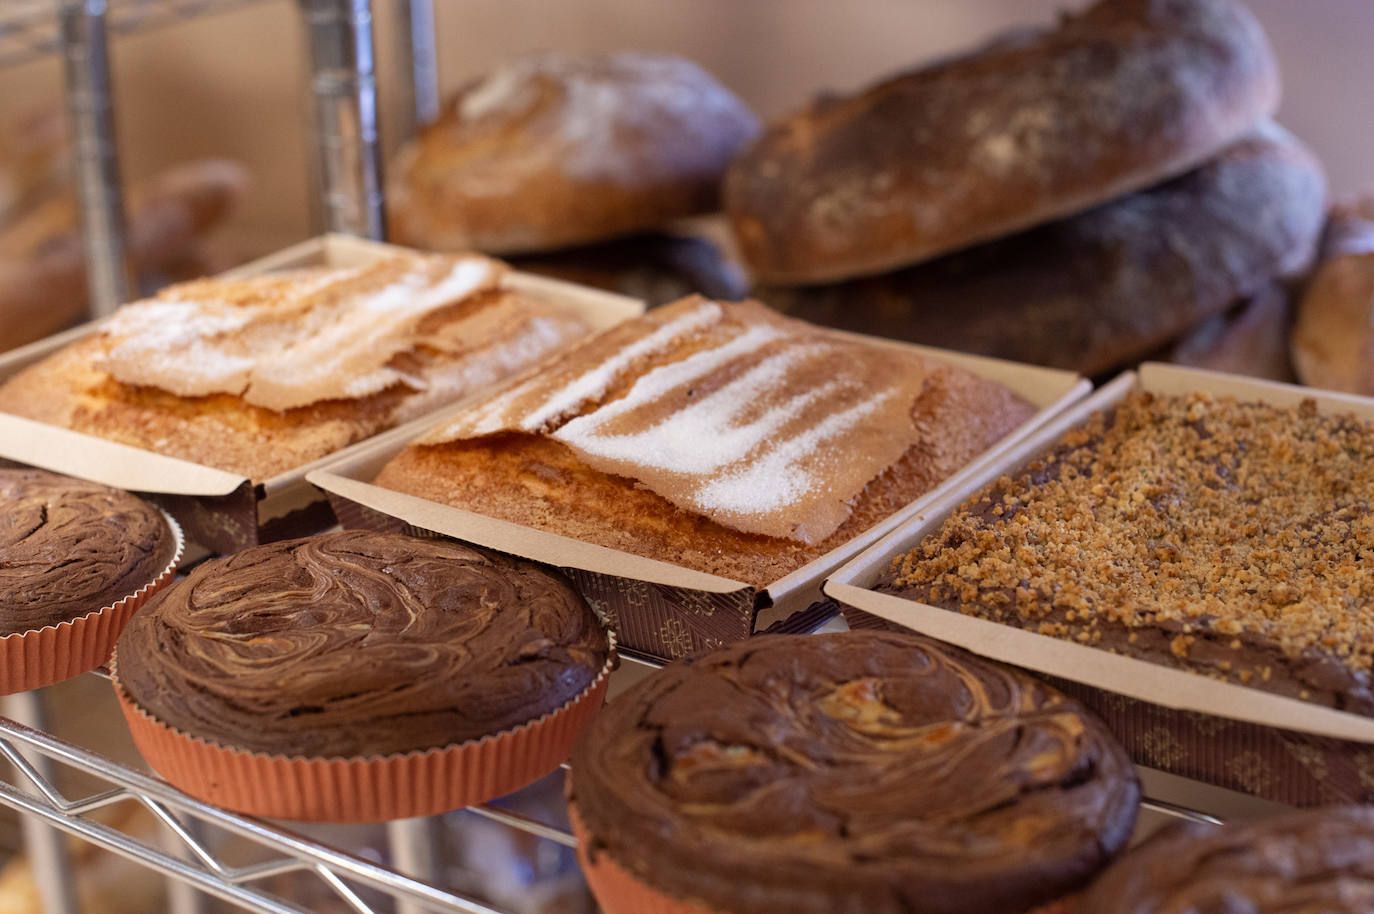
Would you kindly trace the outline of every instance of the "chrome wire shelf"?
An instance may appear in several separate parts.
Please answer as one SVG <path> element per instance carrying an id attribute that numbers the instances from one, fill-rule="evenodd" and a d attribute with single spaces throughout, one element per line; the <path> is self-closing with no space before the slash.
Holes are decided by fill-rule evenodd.
<path id="1" fill-rule="evenodd" d="M 378 914 L 392 910 L 504 914 L 502 910 L 304 836 L 274 823 L 224 810 L 187 796 L 159 779 L 139 773 L 90 750 L 0 716 L 0 757 L 10 764 L 0 767 L 0 804 L 242 908 L 266 914 L 298 914 L 309 910 L 261 885 L 267 880 L 290 874 L 311 875 L 349 909 L 364 914 Z M 99 821 L 92 813 L 125 802 L 143 806 L 170 836 L 161 843 Z M 512 811 L 491 806 L 476 806 L 466 811 L 566 847 L 576 846 L 571 833 Z M 80 791 L 60 789 L 57 782 L 72 771 L 93 788 Z M 261 858 L 250 864 L 230 863 L 216 845 L 241 855 L 248 849 Z"/>
<path id="2" fill-rule="evenodd" d="M 58 0 L 3 0 L 0 4 L 0 67 L 7 67 L 57 53 L 62 45 Z M 115 34 L 126 34 L 176 23 L 265 1 L 261 0 L 109 0 L 107 16 L 109 30 Z"/>

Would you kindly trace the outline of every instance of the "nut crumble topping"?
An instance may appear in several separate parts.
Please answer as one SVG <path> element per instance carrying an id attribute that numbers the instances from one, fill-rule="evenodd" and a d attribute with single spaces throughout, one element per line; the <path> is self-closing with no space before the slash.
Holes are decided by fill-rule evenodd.
<path id="1" fill-rule="evenodd" d="M 978 492 L 915 550 L 895 560 L 887 590 L 1023 628 L 1290 694 L 1374 715 L 1369 673 L 1374 662 L 1374 576 L 1365 571 L 1374 565 L 1374 426 L 1347 415 L 1319 415 L 1312 400 L 1290 409 L 1199 394 L 1176 397 L 1137 393 L 1063 438 L 1052 454 Z"/>

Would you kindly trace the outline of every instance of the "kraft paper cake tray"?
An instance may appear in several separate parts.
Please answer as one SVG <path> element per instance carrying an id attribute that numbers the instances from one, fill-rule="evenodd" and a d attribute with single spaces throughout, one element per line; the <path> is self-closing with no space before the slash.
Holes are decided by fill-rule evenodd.
<path id="1" fill-rule="evenodd" d="M 1287 406 L 1312 398 L 1322 413 L 1345 412 L 1374 421 L 1374 400 L 1172 365 L 1146 364 L 1136 373 L 1125 374 L 960 481 L 828 579 L 823 592 L 841 605 L 850 628 L 905 627 L 1044 676 L 1100 715 L 1140 765 L 1278 802 L 1302 806 L 1374 802 L 1374 719 L 1337 710 L 1031 632 L 871 590 L 891 562 L 940 528 L 945 519 L 974 493 L 1003 474 L 1013 474 L 1051 448 L 1063 434 L 1083 423 L 1091 413 L 1116 405 L 1133 389 L 1172 395 L 1198 391 Z"/>
<path id="2" fill-rule="evenodd" d="M 333 523 L 328 503 L 305 479 L 307 472 L 328 460 L 381 440 L 408 441 L 431 423 L 431 417 L 421 417 L 317 461 L 256 483 L 242 476 L 63 429 L 0 413 L 0 464 L 25 464 L 145 494 L 171 512 L 184 527 L 187 538 L 212 552 L 229 553 L 257 543 L 310 533 Z M 280 270 L 317 266 L 347 267 L 367 264 L 402 249 L 340 235 L 326 235 L 296 245 L 219 275 L 223 278 L 241 278 Z M 584 315 L 596 329 L 603 329 L 644 312 L 642 301 L 540 276 L 514 272 L 507 275 L 506 285 L 542 297 L 561 300 Z M 100 322 L 92 322 L 15 350 L 0 357 L 0 381 L 97 330 Z"/>
<path id="3" fill-rule="evenodd" d="M 570 577 L 595 608 L 615 626 L 621 648 L 664 660 L 743 639 L 799 614 L 819 598 L 823 576 L 903 522 L 914 509 L 969 472 L 995 459 L 1000 451 L 1031 432 L 1089 392 L 1091 384 L 1073 373 L 857 336 L 873 343 L 912 349 L 1002 383 L 1040 408 L 1034 416 L 942 485 L 847 544 L 759 590 L 744 583 L 490 518 L 370 484 L 382 467 L 409 442 L 404 436 L 395 435 L 337 457 L 306 478 L 327 492 L 340 522 L 346 527 L 404 531 L 420 535 L 442 535 L 557 567 Z"/>

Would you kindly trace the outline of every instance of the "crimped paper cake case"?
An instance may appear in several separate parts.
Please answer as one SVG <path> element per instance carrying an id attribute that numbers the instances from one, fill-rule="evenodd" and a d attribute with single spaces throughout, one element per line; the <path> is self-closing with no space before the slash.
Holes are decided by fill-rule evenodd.
<path id="1" fill-rule="evenodd" d="M 653 888 L 624 869 L 605 852 L 597 853 L 594 860 L 588 850 L 591 842 L 589 834 L 578 813 L 574 802 L 569 800 L 569 817 L 577 843 L 577 857 L 587 883 L 604 914 L 731 914 L 696 901 L 676 898 Z"/>
<path id="2" fill-rule="evenodd" d="M 588 852 L 589 834 L 578 813 L 574 802 L 569 799 L 569 816 L 577 843 L 577 855 L 587 883 L 604 914 L 733 914 L 693 900 L 675 898 L 653 888 L 624 869 L 605 852 L 599 853 L 594 861 Z M 1030 910 L 1025 914 L 1073 914 L 1077 907 L 1072 897 L 1048 903 Z"/>
<path id="3" fill-rule="evenodd" d="M 142 757 L 169 783 L 193 797 L 247 814 L 306 821 L 356 823 L 433 815 L 493 799 L 518 789 L 553 771 L 569 756 L 579 733 L 600 710 L 615 657 L 615 638 L 611 636 L 608 660 L 596 679 L 577 696 L 550 713 L 506 731 L 446 747 L 379 757 L 318 759 L 272 755 L 227 747 L 186 733 L 162 723 L 137 706 L 119 684 L 117 665 L 112 663 L 116 694 Z"/>
<path id="4" fill-rule="evenodd" d="M 90 612 L 76 619 L 25 632 L 11 634 L 0 638 L 0 694 L 11 694 L 47 686 L 71 678 L 100 666 L 109 659 L 119 636 L 134 612 L 158 590 L 173 578 L 184 551 L 184 540 L 181 528 L 173 518 L 161 512 L 173 534 L 176 546 L 171 560 L 155 579 L 133 593 L 112 604 Z"/>

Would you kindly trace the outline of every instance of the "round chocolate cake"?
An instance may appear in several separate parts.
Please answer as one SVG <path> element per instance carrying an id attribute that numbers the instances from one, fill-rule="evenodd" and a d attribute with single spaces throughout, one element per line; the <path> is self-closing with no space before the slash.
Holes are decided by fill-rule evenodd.
<path id="1" fill-rule="evenodd" d="M 914 635 L 851 632 L 816 636 L 763 636 L 672 665 L 612 702 L 583 735 L 572 758 L 571 802 L 589 838 L 583 851 L 593 863 L 603 853 L 627 873 L 665 895 L 731 914 L 795 914 L 1024 911 L 1080 886 L 1126 844 L 1135 819 L 1140 791 L 1130 760 L 1099 722 L 1066 697 L 1032 678 Z"/>
<path id="2" fill-rule="evenodd" d="M 72 620 L 115 603 L 154 581 L 166 568 L 176 551 L 176 537 L 159 510 L 126 492 L 90 482 L 32 469 L 0 469 L 0 631 L 0 635 L 26 632 Z"/>
<path id="3" fill-rule="evenodd" d="M 1230 824 L 1220 827 L 1184 822 L 1166 829 L 1113 865 L 1082 897 L 1078 914 L 1300 914 L 1366 914 L 1374 909 L 1374 807 L 1340 807 L 1291 813 L 1260 821 Z"/>
<path id="4" fill-rule="evenodd" d="M 117 643 L 117 682 L 135 704 L 163 724 L 222 745 L 264 753 L 319 758 L 374 756 L 437 748 L 501 732 L 553 711 L 586 690 L 604 667 L 609 651 L 607 637 L 587 603 L 565 582 L 533 565 L 493 556 L 450 542 L 359 531 L 329 534 L 260 546 L 203 565 L 159 594 L 134 616 Z"/>

